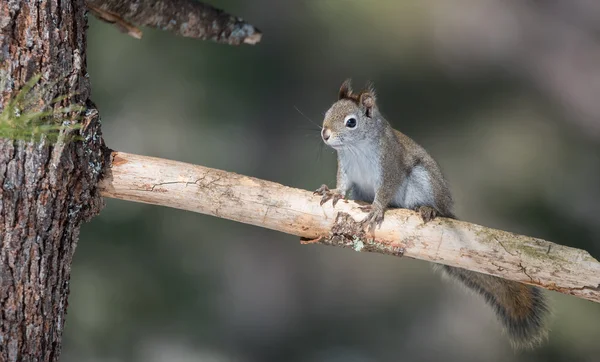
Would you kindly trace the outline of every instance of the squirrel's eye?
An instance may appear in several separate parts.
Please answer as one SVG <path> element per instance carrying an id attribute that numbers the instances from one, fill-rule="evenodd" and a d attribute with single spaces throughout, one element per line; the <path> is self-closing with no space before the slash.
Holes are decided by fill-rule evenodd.
<path id="1" fill-rule="evenodd" d="M 357 127 L 356 126 L 357 122 L 355 118 L 348 118 L 345 123 L 346 127 L 351 128 Z"/>

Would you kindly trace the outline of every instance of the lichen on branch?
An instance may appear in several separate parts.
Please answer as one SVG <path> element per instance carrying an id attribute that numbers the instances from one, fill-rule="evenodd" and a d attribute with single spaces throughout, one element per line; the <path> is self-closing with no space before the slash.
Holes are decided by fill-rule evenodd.
<path id="1" fill-rule="evenodd" d="M 177 35 L 205 40 L 210 40 L 220 43 L 232 45 L 249 44 L 253 45 L 260 41 L 262 34 L 259 29 L 246 22 L 241 18 L 229 14 L 208 4 L 193 0 L 86 0 L 86 4 L 89 10 L 101 20 L 115 24 L 120 30 L 140 39 L 143 33 L 135 26 L 146 26 L 173 32 Z"/>

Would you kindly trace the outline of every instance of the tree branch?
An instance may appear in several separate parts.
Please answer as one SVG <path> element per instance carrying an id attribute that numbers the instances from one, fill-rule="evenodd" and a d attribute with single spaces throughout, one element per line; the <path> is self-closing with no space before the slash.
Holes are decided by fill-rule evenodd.
<path id="1" fill-rule="evenodd" d="M 260 41 L 262 34 L 259 29 L 247 23 L 243 19 L 228 14 L 221 10 L 199 1 L 191 0 L 86 0 L 87 7 L 97 17 L 106 22 L 115 24 L 121 30 L 138 39 L 142 37 L 142 33 L 136 26 L 147 26 L 170 31 L 180 36 L 197 38 L 203 40 L 210 40 L 231 45 L 238 45 L 244 43 L 253 45 Z"/>
<path id="2" fill-rule="evenodd" d="M 320 198 L 308 191 L 287 187 L 276 183 L 215 169 L 168 160 L 117 152 L 112 152 L 110 165 L 100 186 L 102 196 L 188 210 L 297 235 L 309 241 L 352 248 L 357 251 L 365 251 L 404 256 L 467 269 L 529 284 L 590 300 L 600 303 L 600 264 L 585 251 L 555 244 L 541 239 L 519 235 L 451 219 L 437 218 L 425 225 L 415 212 L 402 209 L 389 210 L 380 229 L 376 230 L 374 240 L 363 232 L 357 222 L 366 215 L 358 209 L 359 203 L 352 201 L 340 201 L 334 209 L 329 201 L 320 207 Z"/>

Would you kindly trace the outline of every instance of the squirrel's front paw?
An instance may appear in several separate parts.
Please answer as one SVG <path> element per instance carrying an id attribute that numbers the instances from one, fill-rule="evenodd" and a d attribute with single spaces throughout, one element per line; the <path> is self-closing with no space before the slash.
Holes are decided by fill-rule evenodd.
<path id="1" fill-rule="evenodd" d="M 385 209 L 376 206 L 370 205 L 360 207 L 361 210 L 368 213 L 364 220 L 360 221 L 364 229 L 366 226 L 366 231 L 374 233 L 376 227 L 378 226 L 380 227 L 384 219 Z"/>
<path id="2" fill-rule="evenodd" d="M 341 193 L 334 189 L 335 190 L 330 190 L 324 183 L 323 185 L 316 190 L 315 190 L 313 194 L 323 195 L 321 200 L 320 203 L 321 206 L 326 202 L 331 199 L 332 199 L 332 203 L 334 207 L 336 207 L 335 206 L 339 200 L 343 199 L 344 197 Z"/>

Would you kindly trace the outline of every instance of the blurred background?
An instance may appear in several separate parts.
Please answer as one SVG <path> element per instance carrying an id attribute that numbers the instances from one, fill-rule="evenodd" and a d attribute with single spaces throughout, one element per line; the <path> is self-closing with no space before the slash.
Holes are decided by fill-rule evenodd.
<path id="1" fill-rule="evenodd" d="M 335 153 L 322 147 L 317 126 L 345 78 L 352 77 L 356 88 L 372 79 L 378 91 L 380 108 L 391 124 L 423 145 L 440 163 L 450 183 L 460 219 L 588 250 L 597 259 L 600 253 L 600 2 L 592 0 L 557 0 L 541 2 L 478 0 L 393 0 L 210 1 L 263 30 L 263 40 L 256 46 L 233 47 L 178 37 L 144 28 L 144 38 L 137 41 L 89 15 L 88 63 L 93 97 L 101 112 L 106 144 L 116 150 L 183 161 L 262 178 L 307 190 L 335 182 Z M 83 227 L 74 262 L 62 361 L 358 362 L 369 361 L 598 361 L 600 350 L 600 305 L 550 292 L 555 312 L 549 342 L 537 351 L 514 353 L 489 308 L 479 299 L 441 281 L 428 263 L 317 245 L 301 245 L 297 237 L 195 213 L 108 199 L 103 213 Z"/>

